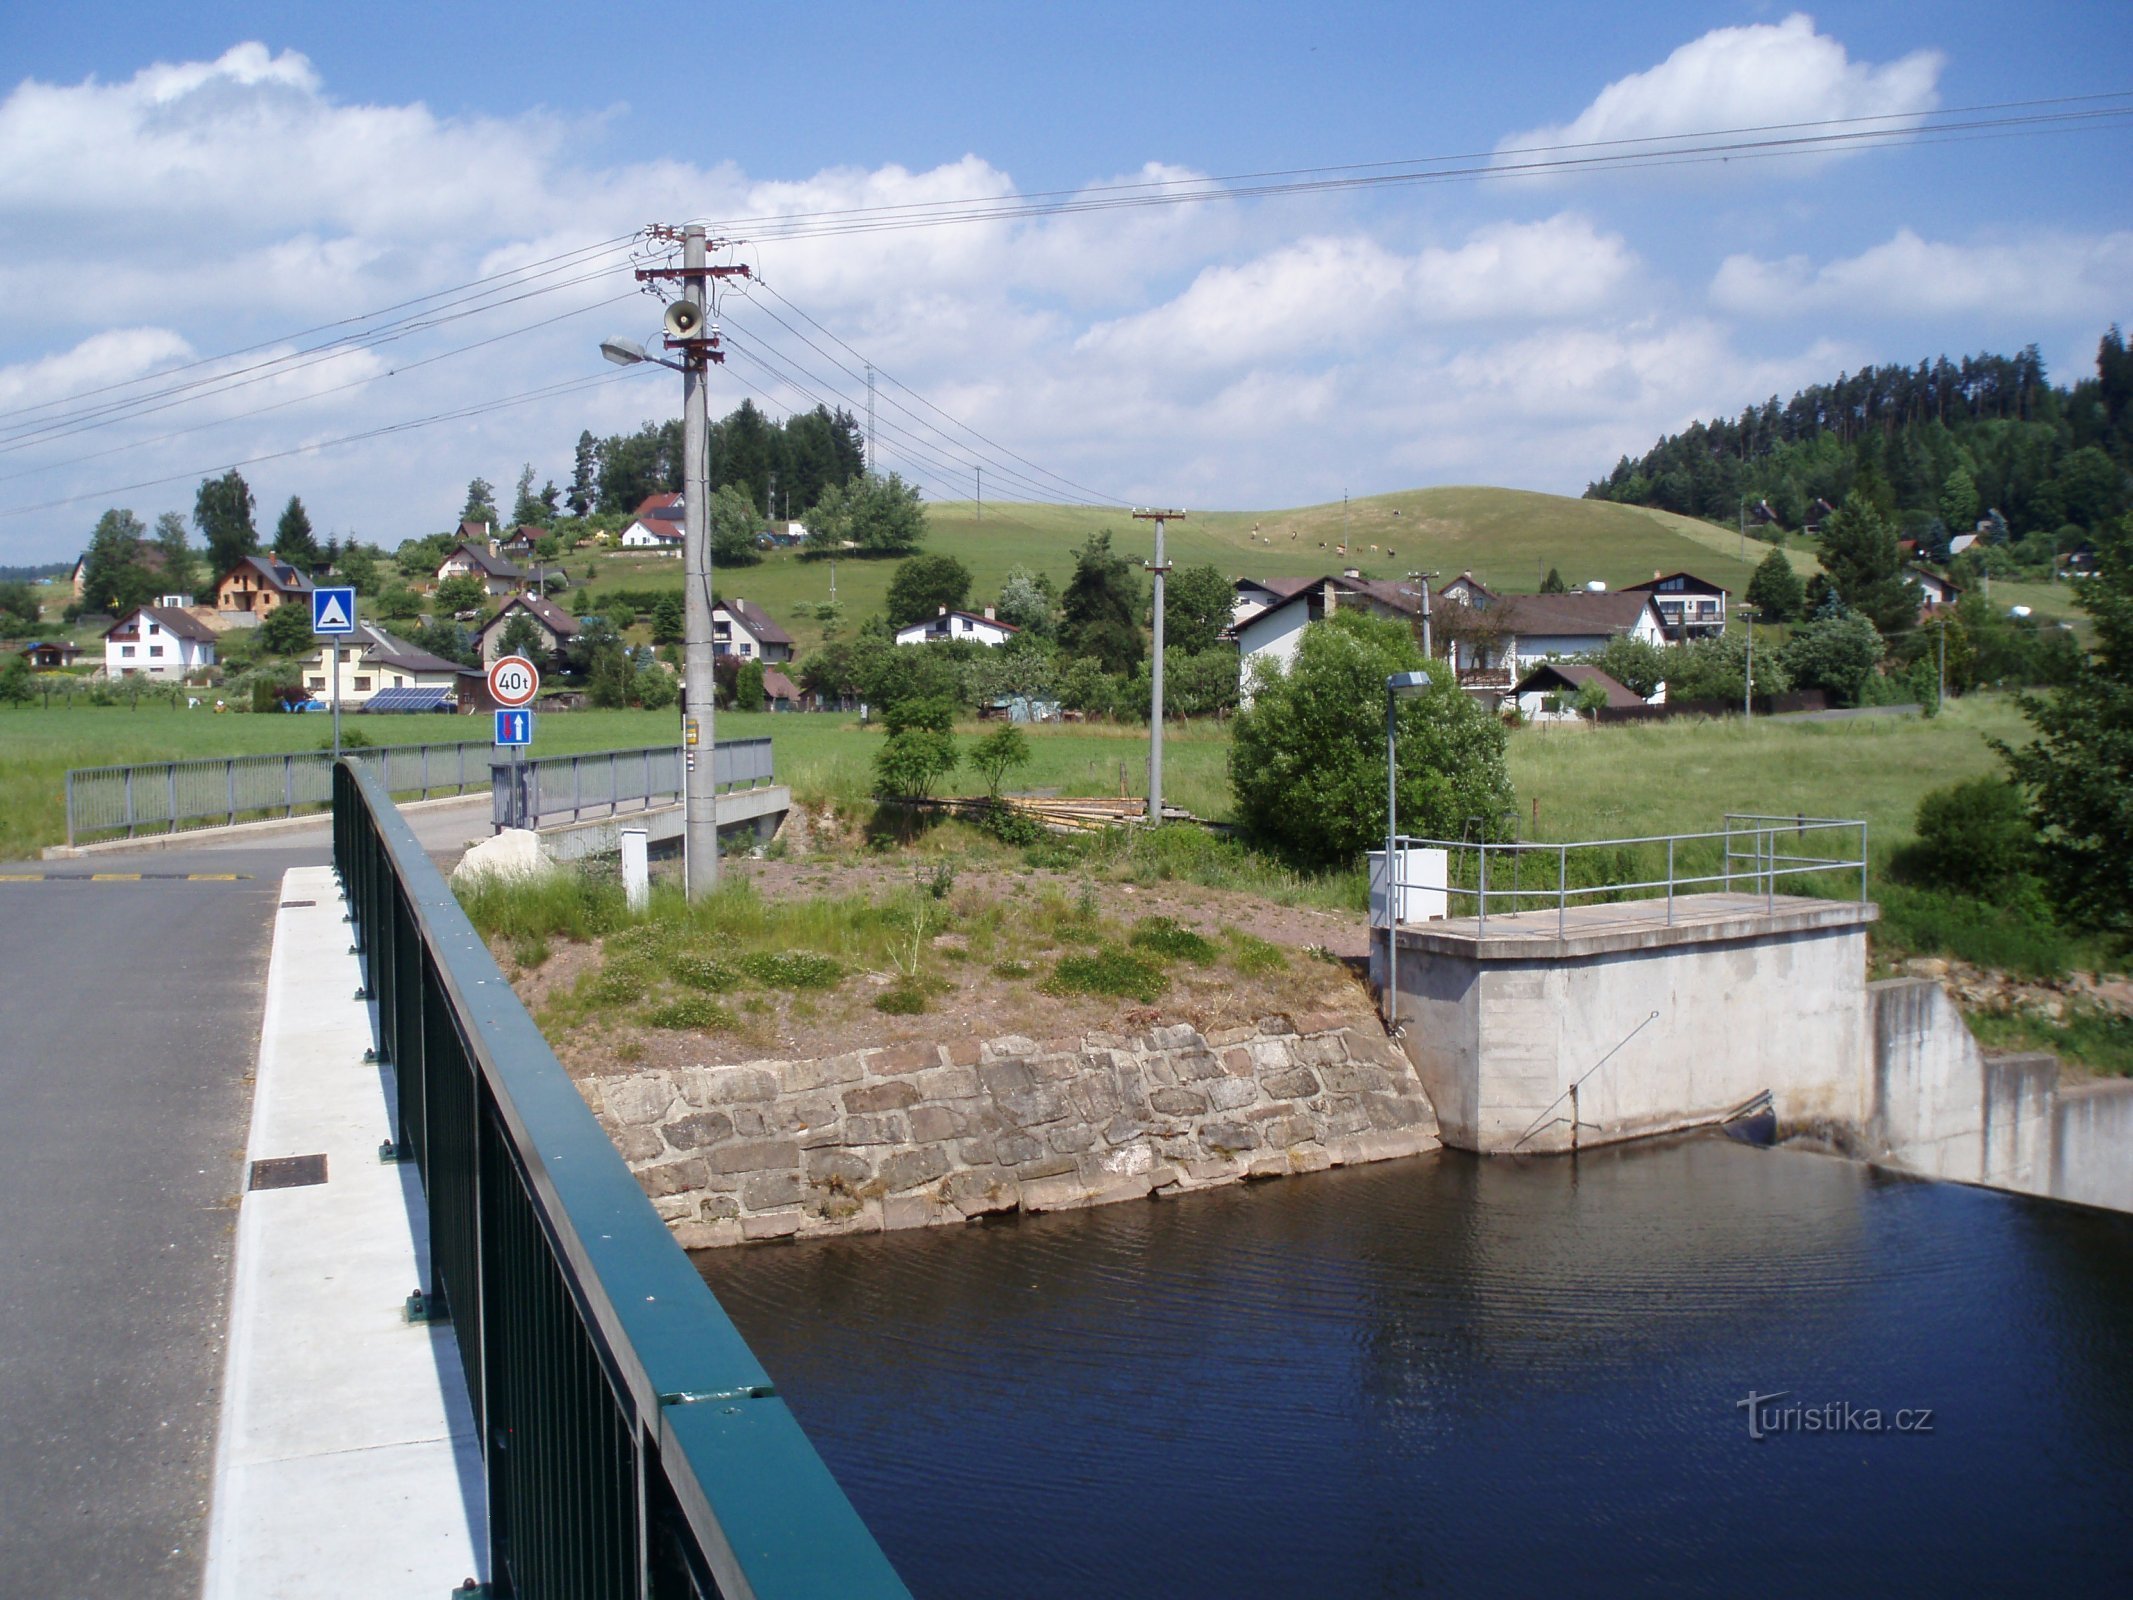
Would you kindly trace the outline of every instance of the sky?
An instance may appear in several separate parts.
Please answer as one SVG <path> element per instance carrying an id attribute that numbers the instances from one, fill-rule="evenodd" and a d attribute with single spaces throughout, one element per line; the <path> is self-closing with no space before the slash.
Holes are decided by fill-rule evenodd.
<path id="1" fill-rule="evenodd" d="M 240 463 L 267 525 L 298 494 L 319 531 L 392 544 L 455 523 L 468 479 L 568 481 L 574 442 L 679 413 L 675 375 L 602 362 L 601 338 L 655 334 L 661 308 L 633 282 L 633 236 L 649 222 L 723 221 L 755 278 L 718 307 L 732 355 L 711 381 L 714 415 L 750 398 L 775 415 L 824 403 L 865 414 L 867 363 L 877 368 L 877 460 L 937 498 L 1037 498 L 1265 510 L 1433 484 L 1489 483 L 1573 494 L 1664 432 L 1869 364 L 2037 345 L 2060 382 L 2088 374 L 2104 327 L 2133 313 L 2133 9 L 2119 0 L 1977 4 L 1390 4 L 818 4 L 633 13 L 574 5 L 89 4 L 0 15 L 0 564 L 71 559 L 106 507 L 189 511 L 200 478 Z M 1462 177 L 795 237 L 795 214 L 1038 195 L 1172 196 L 1197 180 L 1342 167 L 1384 176 L 1458 168 Z M 1870 146 L 1590 169 L 1595 154 L 1773 125 L 1882 130 Z M 430 325 L 320 348 L 421 309 Z M 1581 165 L 1519 172 L 1544 147 Z"/>

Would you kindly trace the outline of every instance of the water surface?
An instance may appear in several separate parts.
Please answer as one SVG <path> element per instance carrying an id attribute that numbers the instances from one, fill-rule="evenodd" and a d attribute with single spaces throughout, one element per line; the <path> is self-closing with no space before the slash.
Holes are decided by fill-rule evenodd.
<path id="1" fill-rule="evenodd" d="M 1834 1159 L 1707 1138 L 1531 1162 L 1431 1157 L 1171 1200 L 959 1229 L 705 1254 L 699 1263 L 903 1576 L 920 1596 L 1262 1596 L 1646 1592 L 1716 1594 L 2087 1593 L 2133 1586 L 2133 1219 L 1884 1175 Z M 1767 1430 L 1878 1410 L 1884 1431 L 1750 1433 L 1743 1398 L 1785 1393 L 1758 1410 Z M 1897 1433 L 1897 1410 L 1932 1416 Z"/>

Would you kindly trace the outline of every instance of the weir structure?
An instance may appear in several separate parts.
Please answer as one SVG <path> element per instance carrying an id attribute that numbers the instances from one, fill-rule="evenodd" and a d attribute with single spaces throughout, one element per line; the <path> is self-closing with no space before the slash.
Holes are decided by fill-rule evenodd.
<path id="1" fill-rule="evenodd" d="M 820 1595 L 907 1597 L 908 1593 L 745 1342 L 667 1230 L 370 767 L 344 760 L 333 771 L 333 858 L 345 892 L 367 1000 L 375 1004 L 377 1051 L 396 1089 L 395 1128 L 381 1157 L 413 1163 L 427 1204 L 426 1274 L 409 1314 L 451 1320 L 481 1449 L 480 1507 L 494 1594 L 624 1600 Z"/>
<path id="2" fill-rule="evenodd" d="M 1867 1118 L 1871 1040 L 1867 999 L 1867 930 L 1879 912 L 1866 898 L 1866 824 L 1853 819 L 1728 815 L 1713 832 L 1559 843 L 1400 838 L 1393 853 L 1401 875 L 1412 861 L 1447 861 L 1446 881 L 1400 885 L 1393 901 L 1406 910 L 1410 886 L 1444 902 L 1447 916 L 1372 929 L 1372 979 L 1394 985 L 1403 1046 L 1434 1105 L 1443 1143 L 1484 1154 L 1552 1153 L 1723 1121 L 1768 1096 L 1782 1122 L 1858 1125 Z"/>

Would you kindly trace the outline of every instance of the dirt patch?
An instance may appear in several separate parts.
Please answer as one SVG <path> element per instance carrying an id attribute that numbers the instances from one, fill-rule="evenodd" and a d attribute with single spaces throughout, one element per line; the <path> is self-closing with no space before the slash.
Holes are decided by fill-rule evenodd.
<path id="1" fill-rule="evenodd" d="M 1331 1016 L 1372 1026 L 1372 1000 L 1357 975 L 1368 944 L 1362 917 L 1274 904 L 1255 896 L 1179 882 L 1125 884 L 1046 870 L 965 869 L 939 904 L 947 929 L 922 934 L 929 995 L 924 1013 L 901 1017 L 874 1008 L 876 999 L 909 983 L 893 966 L 849 972 L 832 990 L 794 993 L 756 987 L 715 996 L 734 1024 L 707 1030 L 660 1028 L 646 1021 L 653 1004 L 622 1006 L 582 1021 L 570 1014 L 569 997 L 608 960 L 597 945 L 560 943 L 538 968 L 516 969 L 508 946 L 499 944 L 497 955 L 569 1070 L 583 1077 L 669 1066 L 732 1064 L 774 1057 L 810 1060 L 877 1046 L 1018 1034 L 1043 1039 L 1188 1022 L 1205 1033 L 1271 1016 Z M 1275 946 L 1283 959 L 1246 975 L 1234 961 L 1169 964 L 1169 988 L 1154 1002 L 1046 992 L 1041 986 L 1061 957 L 1088 946 L 1086 910 L 1115 935 L 1150 917 L 1168 917 L 1234 951 L 1237 933 Z M 929 903 L 922 881 L 936 866 L 907 857 L 732 861 L 725 869 L 770 906 L 853 896 L 882 901 L 918 886 L 920 904 Z M 996 903 L 1009 905 L 1037 945 L 999 965 L 957 928 Z M 1076 914 L 1056 917 L 1045 909 L 1071 900 Z"/>

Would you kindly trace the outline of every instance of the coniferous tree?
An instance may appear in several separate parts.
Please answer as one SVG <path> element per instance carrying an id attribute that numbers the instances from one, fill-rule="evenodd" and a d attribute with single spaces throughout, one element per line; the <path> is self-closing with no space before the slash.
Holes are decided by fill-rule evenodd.
<path id="1" fill-rule="evenodd" d="M 177 511 L 167 511 L 159 515 L 155 529 L 155 544 L 162 557 L 163 564 L 158 580 L 161 593 L 195 594 L 198 575 L 198 560 L 189 543 L 184 516 Z"/>
<path id="2" fill-rule="evenodd" d="M 1568 587 L 1558 568 L 1551 565 L 1538 591 L 1543 594 L 1563 594 L 1568 592 Z"/>
<path id="3" fill-rule="evenodd" d="M 594 505 L 598 472 L 598 447 L 589 430 L 582 430 L 575 449 L 572 479 L 564 500 L 572 514 L 581 518 L 590 515 Z"/>
<path id="4" fill-rule="evenodd" d="M 1782 550 L 1772 549 L 1757 567 L 1746 590 L 1745 601 L 1757 611 L 1760 620 L 1772 623 L 1790 622 L 1800 615 L 1805 605 L 1805 586 Z"/>
<path id="5" fill-rule="evenodd" d="M 1129 675 L 1143 659 L 1145 646 L 1137 620 L 1142 610 L 1141 591 L 1130 561 L 1113 551 L 1109 529 L 1091 535 L 1077 554 L 1075 570 L 1062 599 L 1061 646 L 1066 655 L 1087 657 L 1099 660 L 1106 672 Z"/>
<path id="6" fill-rule="evenodd" d="M 1847 608 L 1865 616 L 1884 637 L 1902 632 L 1916 622 L 1918 597 L 1903 576 L 1903 558 L 1894 529 L 1866 495 L 1855 491 L 1823 526 L 1821 537 L 1824 576 L 1817 580 Z"/>
<path id="7" fill-rule="evenodd" d="M 281 559 L 308 573 L 316 563 L 319 555 L 311 522 L 299 497 L 292 494 L 277 523 L 274 549 Z"/>

